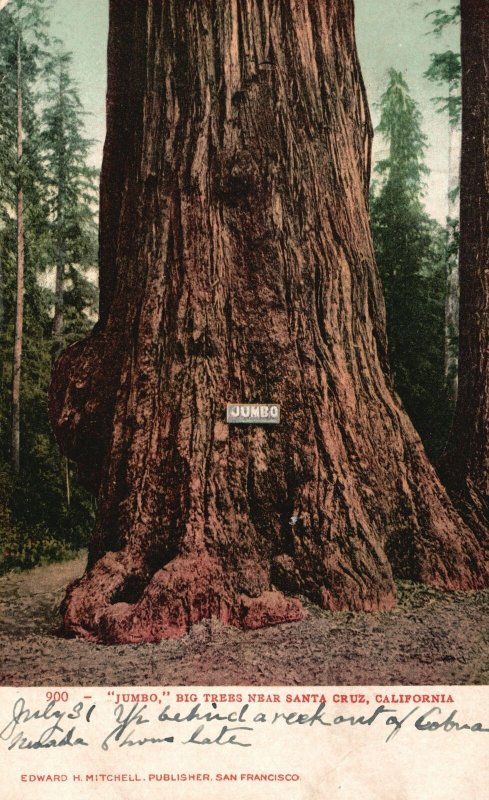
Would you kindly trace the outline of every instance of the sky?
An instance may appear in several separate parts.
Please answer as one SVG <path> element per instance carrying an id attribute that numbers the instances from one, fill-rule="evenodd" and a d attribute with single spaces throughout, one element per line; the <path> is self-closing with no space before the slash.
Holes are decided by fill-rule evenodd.
<path id="1" fill-rule="evenodd" d="M 388 0 L 355 0 L 357 44 L 374 124 L 379 120 L 378 103 L 386 86 L 388 69 L 393 67 L 404 74 L 413 97 L 418 103 L 423 116 L 423 129 L 429 140 L 426 162 L 431 171 L 425 201 L 428 212 L 442 223 L 446 219 L 447 207 L 448 122 L 446 115 L 437 113 L 430 99 L 441 91 L 422 77 L 429 64 L 430 52 L 457 47 L 458 30 L 452 29 L 441 41 L 428 34 L 430 24 L 425 18 L 426 13 L 436 8 L 450 8 L 456 0 Z M 92 157 L 93 165 L 100 165 L 105 129 L 106 51 L 108 24 L 108 0 L 54 0 L 51 12 L 53 31 L 73 54 L 73 73 L 79 87 L 82 102 L 90 115 L 87 119 L 88 134 L 97 140 Z M 384 146 L 378 134 L 374 139 L 374 158 L 381 156 Z"/>
<path id="2" fill-rule="evenodd" d="M 433 97 L 445 94 L 445 90 L 429 82 L 423 75 L 430 63 L 430 53 L 442 52 L 448 49 L 458 50 L 460 33 L 457 25 L 447 29 L 441 38 L 435 38 L 430 32 L 430 24 L 425 15 L 435 9 L 451 9 L 457 0 L 442 2 L 435 0 L 356 0 L 356 31 L 358 52 L 366 86 L 373 123 L 377 125 L 379 121 L 378 103 L 386 87 L 388 70 L 392 67 L 402 72 L 408 84 L 411 95 L 418 104 L 423 118 L 423 130 L 428 139 L 426 163 L 431 171 L 425 202 L 428 212 L 442 223 L 447 214 L 448 174 L 448 115 L 438 113 L 432 101 Z M 374 160 L 386 153 L 385 146 L 379 133 L 374 138 Z"/>
<path id="3" fill-rule="evenodd" d="M 81 102 L 89 115 L 86 119 L 86 126 L 89 137 L 96 140 L 93 155 L 93 165 L 100 166 L 101 162 L 103 142 L 105 137 L 105 100 L 107 71 L 106 66 L 106 55 L 108 32 L 108 0 L 53 0 L 51 15 L 51 32 L 63 41 L 66 50 L 73 53 L 72 75 L 78 85 Z"/>

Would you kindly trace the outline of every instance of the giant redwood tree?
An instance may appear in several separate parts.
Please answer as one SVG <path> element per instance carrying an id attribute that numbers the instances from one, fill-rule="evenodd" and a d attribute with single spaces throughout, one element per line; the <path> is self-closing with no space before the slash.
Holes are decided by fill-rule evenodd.
<path id="1" fill-rule="evenodd" d="M 489 4 L 484 0 L 461 0 L 462 41 L 462 142 L 460 216 L 460 320 L 459 343 L 459 393 L 453 426 L 443 466 L 443 474 L 452 496 L 463 512 L 472 522 L 486 528 L 489 524 L 489 81 Z"/>
<path id="2" fill-rule="evenodd" d="M 371 127 L 354 41 L 353 0 L 110 0 L 108 120 L 101 189 L 100 321 L 90 337 L 66 350 L 55 367 L 50 400 L 51 417 L 63 452 L 78 462 L 83 479 L 98 495 L 98 514 L 86 574 L 69 589 L 63 605 L 65 632 L 107 642 L 151 641 L 184 634 L 191 624 L 210 616 L 247 629 L 302 618 L 301 595 L 328 609 L 388 609 L 395 603 L 394 576 L 408 577 L 446 588 L 476 588 L 488 582 L 484 546 L 457 515 L 427 459 L 419 439 L 392 389 L 386 359 L 384 306 L 372 249 L 367 208 Z M 281 425 L 226 425 L 226 402 L 272 402 L 281 404 Z"/>

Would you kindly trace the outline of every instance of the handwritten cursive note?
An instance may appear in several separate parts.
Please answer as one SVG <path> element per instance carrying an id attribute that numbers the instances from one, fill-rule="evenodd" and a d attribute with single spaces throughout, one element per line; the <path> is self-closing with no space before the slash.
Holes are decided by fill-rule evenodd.
<path id="1" fill-rule="evenodd" d="M 282 729 L 319 728 L 331 731 L 345 726 L 375 731 L 386 730 L 385 742 L 391 742 L 408 724 L 421 735 L 428 733 L 451 734 L 463 732 L 475 734 L 489 733 L 487 724 L 477 721 L 465 721 L 456 709 L 444 709 L 437 705 L 426 708 L 416 705 L 401 714 L 397 708 L 379 704 L 373 710 L 359 714 L 335 714 L 328 710 L 325 702 L 318 703 L 312 711 L 289 709 L 282 711 L 257 709 L 252 703 L 240 703 L 230 711 L 221 711 L 217 703 L 194 703 L 188 710 L 182 711 L 169 703 L 161 710 L 147 703 L 119 703 L 114 707 L 79 701 L 70 706 L 52 700 L 40 708 L 30 707 L 22 696 L 15 701 L 8 718 L 0 732 L 0 740 L 8 750 L 33 750 L 68 747 L 93 747 L 107 751 L 112 748 L 151 747 L 171 746 L 176 743 L 187 746 L 207 746 L 248 748 L 253 746 L 254 734 L 257 728 L 268 727 L 270 731 Z M 102 738 L 91 735 L 91 721 L 101 715 L 106 733 Z"/>

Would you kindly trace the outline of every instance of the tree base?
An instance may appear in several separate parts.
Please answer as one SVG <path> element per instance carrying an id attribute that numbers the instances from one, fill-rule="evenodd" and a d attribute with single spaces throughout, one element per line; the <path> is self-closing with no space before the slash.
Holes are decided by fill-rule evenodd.
<path id="1" fill-rule="evenodd" d="M 62 633 L 108 644 L 153 642 L 180 637 L 188 633 L 192 625 L 209 618 L 247 630 L 301 620 L 307 615 L 300 600 L 288 597 L 276 590 L 265 591 L 255 597 L 233 592 L 221 566 L 207 554 L 177 557 L 152 577 L 143 590 L 142 585 L 144 579 L 138 574 L 138 565 L 120 554 L 108 553 L 95 567 L 69 588 L 62 607 L 63 619 Z"/>

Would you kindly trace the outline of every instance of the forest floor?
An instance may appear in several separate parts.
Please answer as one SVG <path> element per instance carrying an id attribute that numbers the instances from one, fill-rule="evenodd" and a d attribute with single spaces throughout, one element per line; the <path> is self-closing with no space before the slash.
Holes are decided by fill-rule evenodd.
<path id="1" fill-rule="evenodd" d="M 106 685 L 131 686 L 208 685 L 293 685 L 316 686 L 341 685 L 412 685 L 489 684 L 489 590 L 475 593 L 445 593 L 406 582 L 399 583 L 399 605 L 394 611 L 373 613 L 329 613 L 309 605 L 309 616 L 302 622 L 245 632 L 210 621 L 200 623 L 181 639 L 152 644 L 104 646 L 81 640 L 59 638 L 54 632 L 59 623 L 58 608 L 67 584 L 83 573 L 85 561 L 82 556 L 74 560 L 0 577 L 0 643 L 1 647 L 0 684 L 13 686 Z"/>

